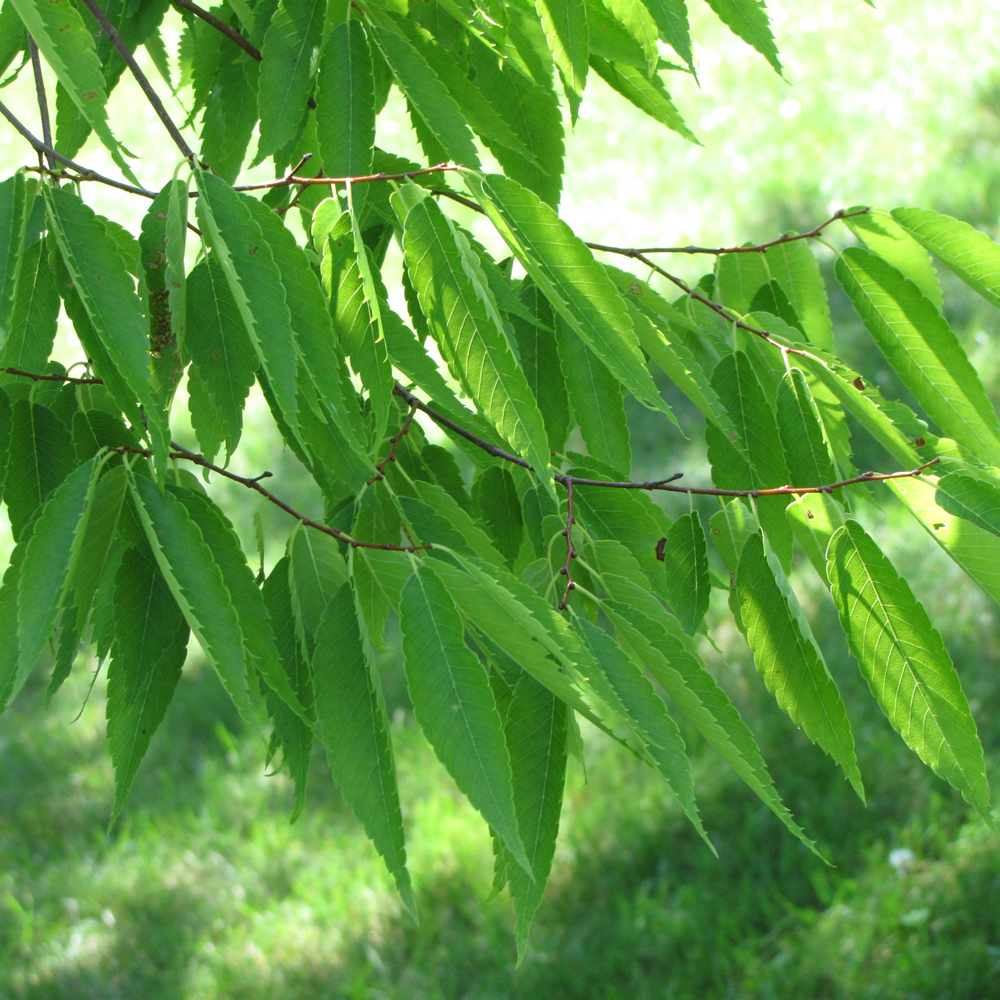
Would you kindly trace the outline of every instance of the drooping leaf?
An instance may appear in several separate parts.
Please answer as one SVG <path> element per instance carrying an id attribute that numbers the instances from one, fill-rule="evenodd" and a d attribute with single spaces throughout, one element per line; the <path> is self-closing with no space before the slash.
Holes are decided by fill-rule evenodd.
<path id="1" fill-rule="evenodd" d="M 104 381 L 115 400 L 136 427 L 143 427 L 143 421 L 136 404 L 141 404 L 156 450 L 165 453 L 169 435 L 165 412 L 154 394 L 150 379 L 148 328 L 135 287 L 114 240 L 95 213 L 69 189 L 45 187 L 45 193 L 53 232 L 62 257 L 95 335 L 112 367 L 97 366 L 97 373 Z"/>
<path id="2" fill-rule="evenodd" d="M 550 871 L 558 832 L 566 770 L 567 706 L 529 675 L 523 673 L 515 684 L 504 718 L 504 729 L 511 760 L 514 802 L 520 836 L 531 865 L 532 878 L 512 860 L 505 865 L 516 916 L 516 937 L 519 962 L 524 960 L 531 924 L 539 906 Z"/>
<path id="3" fill-rule="evenodd" d="M 818 412 L 805 376 L 799 368 L 791 368 L 782 378 L 779 384 L 777 399 L 777 421 L 791 484 L 802 486 L 820 486 L 835 482 L 837 477 L 825 442 Z"/>
<path id="4" fill-rule="evenodd" d="M 155 484 L 145 477 L 132 476 L 129 485 L 141 524 L 158 566 L 185 618 L 241 714 L 252 727 L 256 725 L 255 707 L 251 702 L 242 629 L 221 571 L 199 528 L 180 501 L 169 493 L 161 493 Z"/>
<path id="5" fill-rule="evenodd" d="M 453 162 L 475 168 L 479 167 L 479 160 L 469 128 L 457 104 L 424 58 L 402 34 L 387 28 L 373 27 L 373 36 L 392 71 L 411 108 L 436 143 Z"/>
<path id="6" fill-rule="evenodd" d="M 586 0 L 536 0 L 535 7 L 554 61 L 559 71 L 570 107 L 572 118 L 576 120 L 587 77 L 589 49 L 589 33 Z"/>
<path id="7" fill-rule="evenodd" d="M 407 867 L 404 834 L 391 745 L 385 715 L 375 687 L 374 667 L 359 628 L 352 585 L 346 581 L 324 608 L 318 627 L 312 661 L 318 732 L 327 749 L 327 755 L 336 783 L 385 861 L 409 912 L 416 918 L 416 908 Z"/>
<path id="8" fill-rule="evenodd" d="M 557 452 L 562 450 L 569 431 L 570 420 L 566 384 L 559 358 L 551 308 L 534 283 L 526 282 L 520 293 L 519 299 L 528 317 L 511 312 L 507 316 L 513 329 L 520 364 L 544 420 L 550 449 Z"/>
<path id="9" fill-rule="evenodd" d="M 290 559 L 289 578 L 296 621 L 304 651 L 312 651 L 315 634 L 327 605 L 348 579 L 347 566 L 334 537 L 300 525 L 293 534 L 288 546 Z"/>
<path id="10" fill-rule="evenodd" d="M 495 466 L 486 469 L 478 476 L 473 486 L 473 500 L 478 503 L 479 509 L 491 537 L 508 564 L 512 566 L 520 549 L 523 536 L 523 520 L 520 501 L 513 478 L 506 468 Z"/>
<path id="11" fill-rule="evenodd" d="M 257 120 L 259 71 L 257 64 L 236 46 L 222 43 L 217 50 L 217 63 L 210 69 L 209 86 L 201 134 L 202 141 L 198 161 L 209 163 L 215 175 L 228 184 L 234 183 L 241 170 Z"/>
<path id="12" fill-rule="evenodd" d="M 289 560 L 285 557 L 278 561 L 263 583 L 262 594 L 271 622 L 277 648 L 287 683 L 295 693 L 296 701 L 310 713 L 313 706 L 311 668 L 298 637 L 294 618 L 288 574 Z M 292 819 L 296 819 L 305 806 L 308 774 L 311 761 L 313 742 L 313 727 L 310 714 L 305 719 L 270 688 L 266 694 L 266 703 L 273 725 L 267 760 L 272 760 L 280 748 L 282 755 L 280 766 L 286 768 L 294 784 L 295 796 Z"/>
<path id="13" fill-rule="evenodd" d="M 185 343 L 192 362 L 192 368 L 211 405 L 201 405 L 201 395 L 191 391 L 189 398 L 192 422 L 204 453 L 211 460 L 216 452 L 212 445 L 216 433 L 214 419 L 217 413 L 222 438 L 229 456 L 233 454 L 241 438 L 243 409 L 260 362 L 249 337 L 218 257 L 213 253 L 195 266 L 187 277 L 187 328 L 191 334 Z"/>
<path id="14" fill-rule="evenodd" d="M 59 308 L 59 297 L 54 274 L 49 264 L 47 240 L 42 239 L 35 242 L 21 254 L 17 277 L 16 290 L 12 289 L 10 319 L 0 358 L 0 367 L 10 367 L 29 372 L 40 372 L 51 353 L 56 333 Z M 6 382 L 15 376 L 2 376 Z"/>
<path id="15" fill-rule="evenodd" d="M 735 443 L 724 437 L 714 424 L 706 424 L 706 437 L 713 481 L 718 488 L 735 490 L 773 488 L 788 485 L 788 472 L 781 450 L 775 447 L 780 438 L 774 415 L 748 356 L 743 351 L 722 357 L 711 377 L 711 385 L 726 407 L 739 435 Z M 787 501 L 784 497 L 761 497 L 756 500 L 756 508 L 762 525 L 782 563 L 787 566 L 791 558 L 792 536 L 784 511 Z"/>
<path id="16" fill-rule="evenodd" d="M 736 574 L 736 585 L 743 626 L 759 672 L 780 706 L 805 733 L 837 762 L 860 797 L 865 799 L 855 754 L 853 734 L 841 696 L 789 588 L 784 587 L 767 559 L 762 537 L 756 533 L 744 544 Z"/>
<path id="17" fill-rule="evenodd" d="M 566 379 L 566 391 L 573 415 L 591 457 L 615 470 L 620 478 L 627 479 L 631 472 L 632 462 L 629 431 L 624 406 L 622 386 L 600 359 L 561 317 L 554 318 L 558 351 L 558 363 Z"/>
<path id="18" fill-rule="evenodd" d="M 548 443 L 544 422 L 524 376 L 515 361 L 502 330 L 498 328 L 482 297 L 483 291 L 467 273 L 468 255 L 463 256 L 458 241 L 465 238 L 453 229 L 441 211 L 426 199 L 398 209 L 404 218 L 403 244 L 407 267 L 425 315 L 446 360 L 467 391 L 495 427 L 544 479 L 549 465 Z"/>
<path id="19" fill-rule="evenodd" d="M 944 432 L 985 462 L 1000 464 L 1000 423 L 976 373 L 957 338 L 944 319 L 913 283 L 884 261 L 862 248 L 849 248 L 837 259 L 837 275 L 877 344 L 887 360 L 927 413 Z"/>
<path id="20" fill-rule="evenodd" d="M 685 0 L 642 0 L 655 20 L 660 38 L 669 44 L 686 64 L 693 69 L 693 51 L 691 42 L 689 22 Z"/>
<path id="21" fill-rule="evenodd" d="M 893 219 L 972 288 L 996 306 L 1000 306 L 1000 247 L 985 234 L 966 223 L 928 209 L 900 208 L 892 211 L 891 215 Z"/>
<path id="22" fill-rule="evenodd" d="M 765 256 L 769 273 L 782 289 L 794 310 L 809 341 L 825 350 L 833 348 L 833 332 L 825 285 L 815 256 L 804 239 L 782 243 L 768 249 Z"/>
<path id="23" fill-rule="evenodd" d="M 617 643 L 603 630 L 585 620 L 578 620 L 577 625 L 606 681 L 624 712 L 641 736 L 657 768 L 665 779 L 687 815 L 703 838 L 707 839 L 696 805 L 691 767 L 680 732 L 661 698 L 636 664 L 632 662 Z"/>
<path id="24" fill-rule="evenodd" d="M 209 497 L 197 490 L 171 486 L 169 492 L 179 500 L 200 532 L 222 574 L 225 587 L 236 611 L 248 656 L 270 689 L 282 699 L 293 712 L 305 718 L 306 712 L 289 680 L 277 646 L 268 610 L 231 522 L 224 513 Z"/>
<path id="25" fill-rule="evenodd" d="M 966 519 L 981 528 L 1000 536 L 1000 486 L 962 474 L 952 473 L 942 477 L 938 482 L 935 498 L 942 508 L 951 514 Z"/>
<path id="26" fill-rule="evenodd" d="M 236 192 L 219 178 L 204 171 L 196 171 L 200 196 L 197 200 L 197 212 L 208 243 L 217 257 L 248 335 L 285 419 L 294 432 L 298 429 L 298 408 L 296 379 L 297 355 L 289 310 L 279 272 L 261 230 Z"/>
<path id="27" fill-rule="evenodd" d="M 14 291 L 18 278 L 19 263 L 21 259 L 26 207 L 25 177 L 21 171 L 0 183 L 0 343 L 5 342 L 10 332 L 10 321 L 14 298 Z"/>
<path id="28" fill-rule="evenodd" d="M 532 868 L 519 835 L 514 808 L 510 760 L 495 702 L 485 672 L 464 642 L 462 622 L 451 598 L 433 569 L 425 564 L 415 570 L 402 590 L 400 609 L 407 683 L 414 706 L 414 712 L 434 750 L 466 796 L 498 834 L 519 864 L 530 873 Z"/>
<path id="29" fill-rule="evenodd" d="M 697 631 L 708 608 L 711 588 L 708 570 L 706 539 L 699 515 L 693 511 L 676 519 L 666 534 L 663 548 L 666 586 L 669 602 L 686 633 L 691 634 Z"/>
<path id="30" fill-rule="evenodd" d="M 263 38 L 259 93 L 260 139 L 256 158 L 257 162 L 287 144 L 294 136 L 296 126 L 306 109 L 310 88 L 310 66 L 313 50 L 321 42 L 326 8 L 319 0 L 281 0 Z"/>
<path id="31" fill-rule="evenodd" d="M 40 512 L 21 567 L 18 603 L 18 626 L 19 672 L 26 674 L 39 658 L 55 627 L 60 607 L 65 599 L 69 578 L 79 553 L 86 526 L 88 509 L 95 485 L 95 462 L 90 460 L 73 471 L 55 490 Z"/>
<path id="32" fill-rule="evenodd" d="M 12 408 L 10 431 L 10 457 L 4 492 L 14 538 L 20 540 L 25 530 L 49 494 L 72 470 L 75 465 L 73 448 L 68 428 L 48 407 L 22 399 L 15 402 Z"/>
<path id="33" fill-rule="evenodd" d="M 532 193 L 509 179 L 496 175 L 483 176 L 466 174 L 467 181 L 500 234 L 553 307 L 621 383 L 649 408 L 663 410 L 665 406 L 644 363 L 634 329 L 621 307 L 620 297 L 611 281 L 585 245 L 555 213 Z"/>
<path id="34" fill-rule="evenodd" d="M 125 552 L 116 576 L 114 595 L 114 637 L 112 642 L 107 691 L 107 734 L 110 754 L 115 770 L 115 797 L 110 826 L 117 820 L 152 736 L 162 721 L 180 678 L 187 650 L 188 626 L 165 580 L 149 557 L 135 547 Z"/>
<path id="35" fill-rule="evenodd" d="M 543 84 L 514 66 L 511 60 L 497 60 L 494 50 L 475 39 L 471 39 L 469 54 L 476 81 L 500 116 L 504 119 L 532 155 L 531 160 L 484 135 L 484 142 L 502 166 L 505 174 L 535 193 L 543 201 L 555 208 L 558 204 L 562 185 L 564 148 L 562 116 L 558 98 L 548 81 Z"/>
<path id="36" fill-rule="evenodd" d="M 892 215 L 878 210 L 870 210 L 865 213 L 847 218 L 846 223 L 858 238 L 869 250 L 894 267 L 917 285 L 921 292 L 940 312 L 943 308 L 943 297 L 939 279 L 929 253 L 921 246 L 919 241 L 895 220 Z"/>
<path id="37" fill-rule="evenodd" d="M 831 536 L 845 520 L 844 507 L 829 494 L 804 494 L 791 502 L 786 509 L 795 537 L 824 583 L 828 585 L 826 553 Z"/>
<path id="38" fill-rule="evenodd" d="M 599 76 L 614 90 L 656 121 L 694 143 L 701 144 L 686 124 L 682 116 L 672 101 L 660 77 L 655 75 L 651 79 L 639 69 L 625 64 L 615 64 L 595 54 L 590 55 L 590 65 Z"/>
<path id="39" fill-rule="evenodd" d="M 776 71 L 781 74 L 782 67 L 778 59 L 778 52 L 764 5 L 760 0 L 705 0 L 717 15 L 735 34 L 762 54 Z"/>
<path id="40" fill-rule="evenodd" d="M 906 583 L 872 539 L 856 521 L 848 520 L 832 537 L 828 552 L 828 571 L 833 596 L 850 648 L 883 712 L 910 747 L 942 777 L 958 789 L 972 806 L 991 824 L 989 794 L 983 752 L 964 692 L 942 639 Z"/>

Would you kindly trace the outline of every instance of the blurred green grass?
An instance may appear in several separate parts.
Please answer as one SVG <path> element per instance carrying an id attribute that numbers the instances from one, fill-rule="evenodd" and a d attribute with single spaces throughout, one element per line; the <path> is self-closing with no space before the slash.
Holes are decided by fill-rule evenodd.
<path id="1" fill-rule="evenodd" d="M 382 660 L 421 922 L 418 928 L 403 914 L 382 866 L 317 758 L 304 816 L 291 826 L 289 782 L 263 773 L 263 745 L 241 727 L 215 676 L 193 656 L 118 826 L 107 835 L 114 780 L 105 754 L 103 680 L 86 696 L 94 663 L 81 663 L 51 706 L 44 707 L 45 678 L 38 676 L 0 722 L 0 997 L 69 1000 L 98 997 L 155 1000 L 339 998 L 813 998 L 825 1000 L 1000 997 L 1000 849 L 955 793 L 918 764 L 878 712 L 843 644 L 832 608 L 807 567 L 795 579 L 854 720 L 869 805 L 864 808 L 828 761 L 773 707 L 716 593 L 714 670 L 751 723 L 788 805 L 834 861 L 829 867 L 803 849 L 691 732 L 687 732 L 717 859 L 700 843 L 656 776 L 588 731 L 585 773 L 573 766 L 552 879 L 525 964 L 515 972 L 512 910 L 505 896 L 487 903 L 491 869 L 488 831 L 452 785 L 412 722 L 396 655 Z M 629 244 L 739 241 L 811 224 L 837 205 L 926 203 L 996 231 L 1000 142 L 1000 9 L 970 0 L 887 0 L 874 12 L 856 0 L 804 0 L 774 12 L 791 87 L 698 12 L 702 86 L 678 77 L 671 89 L 706 146 L 697 148 L 661 131 L 595 83 L 570 144 L 564 213 L 590 239 Z M 942 630 L 972 703 L 994 778 L 1000 753 L 999 612 L 889 503 L 865 517 Z M 631 414 L 638 471 L 683 468 L 689 479 L 706 479 L 699 419 L 677 401 L 687 439 L 641 412 Z M 950 316 L 994 396 L 1000 397 L 997 317 L 946 280 Z M 238 467 L 274 469 L 283 494 L 316 506 L 318 500 L 281 446 L 263 406 L 251 411 Z M 861 371 L 897 397 L 902 394 L 841 298 L 833 297 L 838 339 Z M 159 139 L 129 108 L 135 93 L 125 84 L 116 98 L 125 143 L 141 152 Z M 379 122 L 384 146 L 407 153 L 413 143 L 398 103 Z M 144 205 L 94 188 L 97 209 L 135 227 Z M 252 503 L 225 488 L 219 494 L 252 552 Z M 174 164 L 150 159 L 141 163 L 141 179 L 153 187 L 170 176 Z M 277 517 L 267 520 L 268 562 L 276 558 L 287 526 Z M 20 110 L 32 108 L 26 75 L 3 98 Z M 0 147 L 0 167 L 28 161 L 11 142 Z M 98 169 L 111 169 L 92 144 L 78 158 Z M 677 269 L 696 278 L 699 262 L 681 260 Z M 872 468 L 884 464 L 876 446 L 867 443 Z"/>

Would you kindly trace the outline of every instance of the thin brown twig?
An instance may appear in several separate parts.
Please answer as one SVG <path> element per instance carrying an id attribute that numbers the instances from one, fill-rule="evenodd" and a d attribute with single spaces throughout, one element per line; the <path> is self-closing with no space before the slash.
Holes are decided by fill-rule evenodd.
<path id="1" fill-rule="evenodd" d="M 255 477 L 244 477 L 229 471 L 209 461 L 203 456 L 182 447 L 175 442 L 171 442 L 170 458 L 184 460 L 213 472 L 256 492 L 306 526 L 322 532 L 354 548 L 361 548 L 410 553 L 433 548 L 430 544 L 403 546 L 391 543 L 364 542 L 353 538 L 344 532 L 307 517 L 261 485 L 261 480 L 273 476 L 272 472 L 265 472 Z M 129 446 L 109 447 L 109 451 L 121 454 L 135 454 L 151 457 L 152 453 L 149 449 L 145 449 Z"/>
<path id="2" fill-rule="evenodd" d="M 57 171 L 50 171 L 43 167 L 26 167 L 31 172 L 50 173 L 55 177 L 77 181 L 82 180 L 96 181 L 121 190 L 151 199 L 156 198 L 156 193 L 107 177 L 87 168 L 56 152 L 52 146 L 34 136 L 4 104 L 0 101 L 0 113 L 36 151 L 44 153 L 65 166 L 78 172 L 80 176 L 76 177 Z"/>
<path id="3" fill-rule="evenodd" d="M 41 374 L 28 372 L 10 367 L 0 368 L 0 373 L 23 377 L 36 381 L 57 381 L 65 383 L 84 385 L 97 384 L 103 384 L 103 380 L 95 377 L 77 377 L 55 373 Z"/>
<path id="4" fill-rule="evenodd" d="M 32 35 L 28 32 L 27 37 L 32 64 L 44 142 L 49 147 L 53 146 L 50 118 L 47 97 L 39 52 L 37 45 Z M 39 151 L 40 158 L 44 154 L 49 168 L 54 169 L 55 161 L 51 154 Z"/>
<path id="5" fill-rule="evenodd" d="M 572 529 L 575 523 L 574 510 L 574 487 L 575 483 L 572 479 L 566 483 L 567 493 L 567 515 L 566 528 L 561 532 L 565 536 L 567 547 L 567 553 L 564 566 L 560 570 L 560 574 L 566 576 L 567 580 L 565 589 L 561 600 L 558 606 L 558 610 L 565 610 L 567 606 L 569 595 L 576 587 L 572 577 L 572 560 L 578 557 L 572 538 Z"/>
<path id="6" fill-rule="evenodd" d="M 138 65 L 131 51 L 101 9 L 94 0 L 81 0 L 85 5 L 117 50 L 134 77 L 173 141 L 186 159 L 193 160 L 194 153 L 172 120 L 148 79 Z"/>
<path id="7" fill-rule="evenodd" d="M 772 240 L 756 245 L 710 248 L 691 245 L 687 246 L 634 248 L 634 252 L 643 254 L 660 253 L 719 255 L 742 253 L 760 253 L 772 247 L 800 240 L 816 238 L 833 222 L 869 213 L 868 206 L 853 211 L 839 210 L 826 220 L 807 232 L 795 234 L 785 234 Z M 590 243 L 590 249 L 612 252 L 620 252 L 623 248 Z"/>
<path id="8" fill-rule="evenodd" d="M 258 62 L 262 61 L 263 57 L 261 52 L 246 39 L 242 35 L 238 29 L 228 24 L 190 0 L 170 0 L 175 7 L 188 11 L 201 19 L 227 37 Z"/>
<path id="9" fill-rule="evenodd" d="M 403 173 L 380 173 L 358 176 L 328 177 L 324 176 L 314 177 L 304 177 L 290 174 L 272 181 L 246 185 L 235 186 L 234 190 L 243 192 L 268 189 L 288 185 L 342 185 L 383 181 L 394 181 L 410 179 L 418 176 L 449 171 L 457 171 L 466 169 L 460 165 L 444 162 L 429 167 Z"/>
<path id="10" fill-rule="evenodd" d="M 376 475 L 367 481 L 369 485 L 384 478 L 384 470 L 389 463 L 396 461 L 397 448 L 402 438 L 408 434 L 415 416 L 417 408 L 414 404 L 410 404 L 410 409 L 403 423 L 399 432 L 390 439 L 390 449 L 385 459 L 376 465 Z"/>

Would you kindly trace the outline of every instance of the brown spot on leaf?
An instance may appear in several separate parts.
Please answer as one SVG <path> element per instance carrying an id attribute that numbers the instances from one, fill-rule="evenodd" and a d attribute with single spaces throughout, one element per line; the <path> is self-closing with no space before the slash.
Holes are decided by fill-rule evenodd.
<path id="1" fill-rule="evenodd" d="M 927 443 L 923 437 L 917 437 L 914 442 L 917 447 L 920 448 L 924 447 Z"/>
<path id="2" fill-rule="evenodd" d="M 853 384 L 856 389 L 861 392 L 865 391 L 865 386 L 863 381 L 859 375 L 853 380 Z"/>
<path id="3" fill-rule="evenodd" d="M 258 251 L 259 247 L 256 246 L 249 250 L 249 254 L 252 255 L 256 253 Z"/>
<path id="4" fill-rule="evenodd" d="M 656 545 L 655 552 L 657 560 L 664 562 L 665 560 L 665 551 L 666 537 L 661 537 Z"/>

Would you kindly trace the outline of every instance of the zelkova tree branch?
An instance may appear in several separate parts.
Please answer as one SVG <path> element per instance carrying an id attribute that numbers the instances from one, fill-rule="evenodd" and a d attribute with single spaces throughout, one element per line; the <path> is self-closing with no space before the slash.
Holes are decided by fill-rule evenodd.
<path id="1" fill-rule="evenodd" d="M 853 484 L 916 477 L 940 460 L 935 458 L 915 469 L 884 474 L 868 472 L 856 477 L 824 485 L 800 487 L 788 485 L 774 488 L 741 490 L 679 486 L 674 484 L 683 474 L 679 472 L 664 480 L 642 482 L 601 480 L 554 473 L 553 480 L 564 486 L 568 491 L 567 560 L 562 570 L 569 579 L 561 608 L 572 589 L 571 560 L 576 557 L 572 540 L 572 527 L 574 523 L 573 490 L 582 486 L 742 498 L 820 493 L 829 493 Z M 392 543 L 361 542 L 347 533 L 307 517 L 261 485 L 260 481 L 273 475 L 269 471 L 252 478 L 240 476 L 211 462 L 201 455 L 171 441 L 171 458 L 187 461 L 255 491 L 305 525 L 325 533 L 350 546 L 400 552 L 414 552 L 434 548 L 432 544 L 404 546 Z M 441 426 L 454 432 L 489 454 L 530 471 L 535 471 L 524 459 L 480 438 L 430 407 L 408 390 L 396 382 L 393 393 L 409 404 L 410 410 L 399 432 L 393 437 L 387 457 L 376 466 L 376 474 L 370 482 L 382 478 L 385 467 L 395 459 L 398 442 L 409 432 L 416 410 L 421 411 Z M 103 380 L 95 377 L 82 378 L 55 373 L 39 374 L 6 367 L 2 372 L 39 381 L 60 381 L 72 384 L 103 384 Z M 124 454 L 137 454 L 151 458 L 152 452 L 146 449 L 123 446 L 109 450 Z"/>
<path id="2" fill-rule="evenodd" d="M 190 0 L 172 0 L 173 5 L 181 10 L 185 10 L 195 15 L 227 37 L 258 62 L 262 61 L 263 57 L 261 52 L 246 39 L 242 35 L 238 29 L 228 24 Z"/>
<path id="3" fill-rule="evenodd" d="M 47 96 L 44 81 L 38 47 L 30 32 L 27 37 L 35 82 L 38 106 L 42 127 L 44 143 L 49 146 L 53 145 Z M 45 153 L 46 161 L 50 169 L 55 169 L 55 161 L 51 154 Z M 39 151 L 41 157 L 43 151 Z"/>

